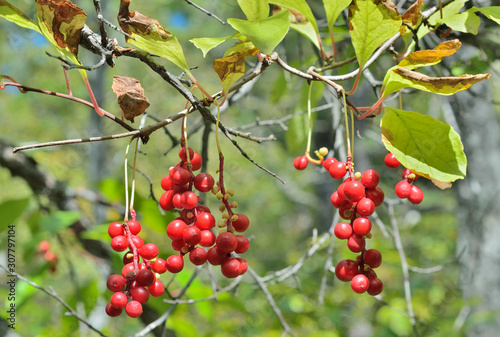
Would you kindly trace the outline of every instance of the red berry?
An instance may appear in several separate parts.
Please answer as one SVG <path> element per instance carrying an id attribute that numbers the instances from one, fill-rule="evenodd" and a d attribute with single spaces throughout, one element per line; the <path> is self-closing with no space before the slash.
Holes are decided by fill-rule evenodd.
<path id="1" fill-rule="evenodd" d="M 337 264 L 335 268 L 335 274 L 338 279 L 343 282 L 346 282 L 351 281 L 354 276 L 357 275 L 358 271 L 358 264 L 356 261 L 347 259 L 339 262 Z"/>
<path id="2" fill-rule="evenodd" d="M 127 264 L 122 267 L 122 276 L 125 278 L 127 278 L 127 275 L 129 275 L 129 273 L 134 273 L 135 269 L 135 267 L 133 263 L 132 262 Z"/>
<path id="3" fill-rule="evenodd" d="M 195 207 L 198 202 L 198 198 L 196 194 L 194 192 L 190 191 L 185 191 L 181 196 L 180 202 L 182 207 L 183 208 L 187 209 L 191 209 Z"/>
<path id="4" fill-rule="evenodd" d="M 125 311 L 128 316 L 132 318 L 136 318 L 140 316 L 142 313 L 143 312 L 142 305 L 140 302 L 133 300 L 128 303 L 125 308 Z"/>
<path id="5" fill-rule="evenodd" d="M 353 229 L 349 223 L 341 222 L 339 224 L 338 222 L 334 228 L 334 233 L 337 238 L 343 240 L 348 239 L 352 234 Z"/>
<path id="6" fill-rule="evenodd" d="M 207 253 L 207 258 L 208 262 L 212 265 L 220 265 L 227 257 L 227 253 L 225 253 L 219 250 L 217 246 L 213 246 L 215 247 L 210 248 Z"/>
<path id="7" fill-rule="evenodd" d="M 222 232 L 217 236 L 216 241 L 216 245 L 221 252 L 229 253 L 234 251 L 236 249 L 238 242 L 236 237 L 237 236 L 230 232 Z"/>
<path id="8" fill-rule="evenodd" d="M 199 191 L 204 193 L 209 191 L 213 189 L 214 183 L 215 185 L 214 178 L 208 173 L 199 173 L 199 174 L 195 176 L 193 183 L 194 183 L 194 187 Z"/>
<path id="9" fill-rule="evenodd" d="M 296 157 L 293 163 L 294 167 L 298 170 L 303 170 L 307 167 L 308 163 L 307 157 L 305 156 L 298 156 L 300 157 Z"/>
<path id="10" fill-rule="evenodd" d="M 151 267 L 154 272 L 160 274 L 162 274 L 166 272 L 167 270 L 165 264 L 165 260 L 157 257 L 154 263 L 151 263 Z"/>
<path id="11" fill-rule="evenodd" d="M 352 180 L 354 181 L 349 181 L 345 183 L 344 188 L 344 194 L 347 200 L 353 202 L 357 202 L 362 199 L 365 193 L 365 189 L 362 183 L 356 180 Z"/>
<path id="12" fill-rule="evenodd" d="M 131 239 L 133 244 L 134 244 L 137 249 L 139 249 L 144 245 L 144 241 L 140 237 L 133 235 L 132 235 Z M 129 244 L 129 249 L 132 250 L 132 246 L 130 245 Z"/>
<path id="13" fill-rule="evenodd" d="M 357 274 L 359 275 L 354 276 L 352 280 L 351 281 L 351 287 L 353 291 L 359 294 L 363 293 L 367 291 L 369 287 L 369 281 L 368 277 L 362 274 Z"/>
<path id="14" fill-rule="evenodd" d="M 182 147 L 179 152 L 179 156 L 182 161 L 186 162 L 187 160 L 187 154 L 186 147 Z M 194 154 L 194 151 L 190 148 L 188 148 L 188 151 L 190 159 L 193 158 Z"/>
<path id="15" fill-rule="evenodd" d="M 376 207 L 380 206 L 383 202 L 385 197 L 383 190 L 379 187 L 378 186 L 374 188 L 367 188 L 365 191 L 365 197 L 370 199 L 374 202 L 375 206 Z"/>
<path id="16" fill-rule="evenodd" d="M 183 237 L 184 240 L 187 245 L 193 246 L 197 244 L 201 241 L 201 232 L 199 228 L 195 226 L 189 226 L 184 230 Z"/>
<path id="17" fill-rule="evenodd" d="M 229 257 L 221 264 L 221 271 L 224 276 L 228 278 L 234 278 L 240 275 L 240 268 L 241 264 L 239 260 L 235 258 Z"/>
<path id="18" fill-rule="evenodd" d="M 195 210 L 196 214 L 204 212 L 211 213 L 210 209 L 207 206 L 203 205 L 199 205 L 195 207 Z"/>
<path id="19" fill-rule="evenodd" d="M 201 156 L 198 152 L 194 151 L 193 157 L 191 159 L 192 170 L 195 171 L 199 170 L 201 168 L 202 164 L 203 161 Z"/>
<path id="20" fill-rule="evenodd" d="M 236 235 L 237 241 L 237 246 L 235 250 L 235 251 L 237 254 L 241 254 L 245 253 L 248 249 L 250 244 L 248 238 L 242 235 Z"/>
<path id="21" fill-rule="evenodd" d="M 188 246 L 185 242 L 183 238 L 179 239 L 177 239 L 172 241 L 172 248 L 177 251 L 181 251 L 181 249 Z"/>
<path id="22" fill-rule="evenodd" d="M 332 157 L 333 158 L 329 158 L 325 159 L 322 163 L 322 165 L 328 172 L 330 168 L 334 163 L 338 162 L 337 159 Z"/>
<path id="23" fill-rule="evenodd" d="M 177 273 L 181 271 L 182 270 L 184 265 L 183 258 L 181 255 L 171 255 L 166 261 L 166 266 L 169 272 L 173 273 Z"/>
<path id="24" fill-rule="evenodd" d="M 159 251 L 157 246 L 155 244 L 151 243 L 147 243 L 139 249 L 139 254 L 145 259 L 150 260 L 154 258 L 158 255 Z"/>
<path id="25" fill-rule="evenodd" d="M 121 252 L 125 251 L 128 247 L 129 244 L 127 239 L 125 236 L 121 235 L 113 237 L 113 238 L 111 242 L 111 247 L 114 251 Z"/>
<path id="26" fill-rule="evenodd" d="M 156 280 L 152 285 L 148 287 L 148 290 L 151 296 L 156 297 L 163 295 L 165 289 L 163 283 L 158 280 Z"/>
<path id="27" fill-rule="evenodd" d="M 234 215 L 238 216 L 237 217 L 237 220 L 233 221 L 232 222 L 232 226 L 236 232 L 243 232 L 247 230 L 249 226 L 249 221 L 248 217 L 245 214 L 239 213 Z"/>
<path id="28" fill-rule="evenodd" d="M 376 249 L 368 249 L 363 255 L 363 261 L 372 268 L 376 268 L 380 266 L 382 262 L 382 256 L 380 252 Z"/>
<path id="29" fill-rule="evenodd" d="M 172 168 L 169 175 L 174 182 L 179 185 L 183 185 L 188 183 L 191 179 L 191 175 L 190 175 L 189 171 L 184 168 L 176 166 Z"/>
<path id="30" fill-rule="evenodd" d="M 208 230 L 202 230 L 200 234 L 201 238 L 201 239 L 199 243 L 202 247 L 210 247 L 214 245 L 216 239 L 215 235 L 212 231 Z"/>
<path id="31" fill-rule="evenodd" d="M 364 197 L 362 199 L 358 201 L 356 208 L 357 212 L 361 215 L 367 217 L 365 216 L 369 216 L 373 214 L 375 210 L 375 206 L 374 202 L 371 199 Z"/>
<path id="32" fill-rule="evenodd" d="M 110 291 L 115 292 L 122 291 L 127 281 L 123 276 L 117 274 L 113 274 L 108 277 L 107 282 L 107 287 Z"/>
<path id="33" fill-rule="evenodd" d="M 138 287 L 132 287 L 130 291 L 130 294 L 133 300 L 137 301 L 142 304 L 146 303 L 149 299 L 149 293 L 146 288 L 145 288 L 141 286 L 136 286 Z"/>
<path id="34" fill-rule="evenodd" d="M 164 177 L 163 177 L 160 184 L 161 184 L 162 189 L 166 191 L 173 190 L 175 186 L 175 182 L 172 180 L 170 176 L 166 176 Z"/>
<path id="35" fill-rule="evenodd" d="M 183 204 L 181 202 L 182 195 L 183 191 L 182 193 L 175 193 L 172 198 L 172 203 L 174 207 L 174 208 L 178 209 L 182 209 L 183 208 Z"/>
<path id="36" fill-rule="evenodd" d="M 378 172 L 372 169 L 365 171 L 362 175 L 360 180 L 363 185 L 367 188 L 373 188 L 377 186 L 380 180 L 380 176 Z"/>
<path id="37" fill-rule="evenodd" d="M 206 212 L 197 213 L 195 225 L 201 230 L 208 230 L 212 229 L 215 225 L 215 220 L 214 216 L 210 213 Z"/>
<path id="38" fill-rule="evenodd" d="M 133 220 L 129 220 L 131 221 L 128 221 L 128 227 L 132 235 L 137 235 L 141 230 L 141 224 L 137 221 Z"/>
<path id="39" fill-rule="evenodd" d="M 128 300 L 127 296 L 122 292 L 116 292 L 111 296 L 110 301 L 111 305 L 112 305 L 116 308 L 121 309 L 125 308 L 126 304 L 127 304 Z"/>
<path id="40" fill-rule="evenodd" d="M 386 166 L 390 168 L 396 168 L 400 166 L 400 162 L 399 161 L 392 153 L 388 153 L 385 157 L 384 161 Z"/>
<path id="41" fill-rule="evenodd" d="M 50 247 L 50 243 L 47 241 L 46 240 L 39 242 L 38 246 L 40 251 L 45 253 L 45 252 L 49 251 Z M 121 227 L 121 223 L 118 223 L 120 226 Z M 120 234 L 116 234 L 118 235 L 122 235 L 121 232 Z M 108 234 L 109 232 L 109 227 L 108 229 Z M 110 233 L 110 236 L 113 237 L 115 236 L 111 236 L 111 234 Z M 113 223 L 109 226 L 113 225 Z"/>
<path id="42" fill-rule="evenodd" d="M 207 253 L 203 248 L 199 247 L 198 247 L 194 249 L 189 253 L 189 258 L 191 262 L 195 265 L 200 265 L 204 264 L 207 260 Z"/>
<path id="43" fill-rule="evenodd" d="M 248 264 L 246 260 L 242 258 L 235 258 L 240 262 L 240 266 L 239 271 L 240 275 L 242 275 L 246 272 L 248 268 Z"/>
<path id="44" fill-rule="evenodd" d="M 348 239 L 347 244 L 348 248 L 353 252 L 358 253 L 362 251 L 365 247 L 365 239 L 361 236 L 357 234 L 354 234 Z"/>
<path id="45" fill-rule="evenodd" d="M 347 199 L 344 192 L 345 185 L 345 181 L 338 186 L 337 191 L 336 191 L 339 198 L 339 199 L 343 200 L 347 202 Z"/>
<path id="46" fill-rule="evenodd" d="M 381 280 L 376 277 L 370 277 L 369 280 L 369 286 L 367 291 L 369 295 L 375 296 L 379 294 L 383 291 L 383 284 Z"/>
<path id="47" fill-rule="evenodd" d="M 108 228 L 108 233 L 111 238 L 113 238 L 117 236 L 123 236 L 125 233 L 122 223 L 118 222 L 114 222 L 110 224 Z M 48 250 L 50 246 L 45 250 L 39 249 L 44 252 Z M 40 248 L 42 243 L 42 242 L 46 242 L 48 245 L 48 242 L 47 241 L 43 241 L 41 242 L 40 243 Z"/>
<path id="48" fill-rule="evenodd" d="M 408 198 L 408 195 L 409 197 L 411 190 L 412 186 L 406 179 L 397 183 L 395 187 L 395 192 L 398 197 L 402 199 Z"/>
<path id="49" fill-rule="evenodd" d="M 412 184 L 410 193 L 408 199 L 411 203 L 416 204 L 418 204 L 422 202 L 424 197 L 423 191 L 418 187 Z"/>
<path id="50" fill-rule="evenodd" d="M 176 219 L 176 220 L 171 221 L 167 226 L 167 230 L 166 230 L 168 237 L 172 239 L 172 240 L 176 240 L 183 239 L 183 235 L 184 231 L 187 227 L 187 225 L 184 221 Z"/>
<path id="51" fill-rule="evenodd" d="M 349 220 L 352 216 L 353 212 L 352 208 L 352 204 L 349 203 L 339 209 L 339 214 L 342 219 Z"/>
<path id="52" fill-rule="evenodd" d="M 175 208 L 172 201 L 174 194 L 175 193 L 171 190 L 169 190 L 162 194 L 159 201 L 159 204 L 162 209 L 168 211 L 172 210 Z"/>
<path id="53" fill-rule="evenodd" d="M 372 226 L 371 222 L 368 218 L 364 217 L 357 217 L 353 222 L 353 229 L 354 233 L 360 236 L 363 236 L 368 234 L 371 230 Z"/>
<path id="54" fill-rule="evenodd" d="M 347 203 L 347 201 L 340 198 L 338 192 L 336 191 L 334 192 L 333 192 L 330 198 L 330 200 L 332 204 L 335 208 L 340 208 L 346 205 Z"/>
<path id="55" fill-rule="evenodd" d="M 345 162 L 339 162 L 337 161 L 330 166 L 329 171 L 330 175 L 335 179 L 342 179 L 345 175 L 347 171 L 346 164 Z"/>
<path id="56" fill-rule="evenodd" d="M 110 303 L 109 302 L 106 306 L 105 311 L 107 315 L 111 317 L 115 317 L 119 316 L 122 312 L 122 309 L 119 309 L 115 307 Z"/>
<path id="57" fill-rule="evenodd" d="M 140 286 L 149 286 L 155 282 L 156 278 L 154 274 L 151 270 L 147 269 L 142 269 L 137 274 L 135 279 Z"/>

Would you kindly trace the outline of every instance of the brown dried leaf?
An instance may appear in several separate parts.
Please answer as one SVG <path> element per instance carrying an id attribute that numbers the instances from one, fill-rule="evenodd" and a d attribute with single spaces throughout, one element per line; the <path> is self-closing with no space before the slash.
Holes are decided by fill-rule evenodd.
<path id="1" fill-rule="evenodd" d="M 422 18 L 422 14 L 420 10 L 423 4 L 423 0 L 418 0 L 410 6 L 402 16 L 403 21 L 408 24 L 414 27 L 416 27 L 420 22 Z"/>
<path id="2" fill-rule="evenodd" d="M 235 83 L 238 79 L 244 75 L 245 71 L 245 61 L 246 57 L 254 55 L 259 51 L 255 47 L 248 49 L 244 48 L 228 56 L 218 59 L 214 60 L 213 68 L 219 76 L 221 80 L 224 91 L 227 93 L 231 85 Z M 240 44 L 243 46 L 246 44 Z"/>
<path id="3" fill-rule="evenodd" d="M 443 57 L 449 56 L 455 53 L 461 46 L 461 42 L 457 39 L 451 40 L 440 43 L 437 47 L 431 50 L 424 50 L 416 51 L 411 53 L 404 59 L 397 66 L 413 69 L 423 66 L 428 66 L 436 64 L 440 62 Z"/>
<path id="4" fill-rule="evenodd" d="M 113 80 L 112 89 L 117 96 L 118 102 L 122 110 L 122 119 L 125 118 L 133 123 L 135 117 L 143 114 L 150 104 L 148 100 L 144 95 L 144 91 L 138 80 L 134 78 L 123 76 L 118 76 L 114 75 Z"/>
<path id="5" fill-rule="evenodd" d="M 152 18 L 144 15 L 136 11 L 132 12 L 129 11 L 130 0 L 121 0 L 119 13 L 118 14 L 118 20 L 121 28 L 126 32 L 131 35 L 135 34 L 134 33 L 142 35 L 148 35 L 155 31 L 162 39 L 168 39 L 172 35 L 164 26 L 160 24 L 158 20 Z"/>

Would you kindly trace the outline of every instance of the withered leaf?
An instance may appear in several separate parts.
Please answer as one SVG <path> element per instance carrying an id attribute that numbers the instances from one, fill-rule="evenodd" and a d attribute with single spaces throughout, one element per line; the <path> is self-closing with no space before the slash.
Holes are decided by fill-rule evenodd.
<path id="1" fill-rule="evenodd" d="M 423 4 L 423 0 L 417 0 L 410 6 L 402 16 L 403 21 L 408 24 L 414 27 L 418 25 L 420 22 L 422 18 L 422 14 L 420 10 Z"/>
<path id="2" fill-rule="evenodd" d="M 254 47 L 250 49 L 243 49 L 236 52 L 232 54 L 219 59 L 214 60 L 214 64 L 213 67 L 216 72 L 221 80 L 224 91 L 227 93 L 231 85 L 236 82 L 239 78 L 243 76 L 245 72 L 245 60 L 247 56 L 255 55 L 259 51 Z"/>
<path id="3" fill-rule="evenodd" d="M 435 48 L 431 50 L 424 50 L 416 51 L 411 53 L 403 60 L 397 66 L 413 69 L 423 66 L 427 66 L 436 64 L 440 62 L 442 58 L 454 54 L 461 46 L 461 42 L 457 39 L 453 40 L 447 41 L 441 43 Z"/>
<path id="4" fill-rule="evenodd" d="M 141 35 L 150 35 L 151 33 L 155 33 L 159 35 L 162 39 L 167 39 L 172 35 L 164 26 L 160 24 L 158 20 L 152 18 L 144 15 L 136 11 L 130 12 L 129 10 L 130 0 L 121 0 L 119 13 L 118 14 L 118 20 L 121 28 L 126 32 L 131 35 L 135 33 L 139 33 Z"/>
<path id="5" fill-rule="evenodd" d="M 143 114 L 150 104 L 148 100 L 144 95 L 144 91 L 139 81 L 134 78 L 123 76 L 118 76 L 114 75 L 113 80 L 112 89 L 117 96 L 118 102 L 122 111 L 122 119 L 125 118 L 133 122 L 135 117 Z"/>

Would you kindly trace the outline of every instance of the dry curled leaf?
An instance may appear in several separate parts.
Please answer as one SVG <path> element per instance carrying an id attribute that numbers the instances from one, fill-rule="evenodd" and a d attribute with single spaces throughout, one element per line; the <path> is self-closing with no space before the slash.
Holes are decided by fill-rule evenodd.
<path id="1" fill-rule="evenodd" d="M 122 119 L 124 118 L 133 122 L 135 117 L 143 114 L 150 104 L 148 100 L 144 95 L 144 91 L 138 80 L 134 78 L 123 76 L 118 76 L 114 75 L 113 80 L 112 89 L 117 96 L 118 102 L 122 110 Z"/>
<path id="2" fill-rule="evenodd" d="M 118 20 L 122 29 L 129 34 L 133 35 L 134 33 L 142 35 L 150 35 L 151 33 L 155 33 L 164 39 L 168 39 L 171 35 L 171 34 L 164 26 L 160 24 L 158 20 L 152 18 L 144 15 L 136 11 L 130 12 L 129 10 L 130 0 L 122 0 L 120 4 L 120 9 L 118 15 Z"/>
<path id="3" fill-rule="evenodd" d="M 418 0 L 412 4 L 406 11 L 402 16 L 403 21 L 408 24 L 414 27 L 418 26 L 418 25 L 421 21 L 422 17 L 421 8 L 423 4 L 423 0 Z"/>

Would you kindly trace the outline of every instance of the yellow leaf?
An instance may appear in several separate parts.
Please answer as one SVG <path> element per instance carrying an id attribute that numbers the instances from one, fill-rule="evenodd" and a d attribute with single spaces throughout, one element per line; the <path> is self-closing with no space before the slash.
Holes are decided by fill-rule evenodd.
<path id="1" fill-rule="evenodd" d="M 440 62 L 442 58 L 453 54 L 460 48 L 461 44 L 459 40 L 455 39 L 441 43 L 435 48 L 431 50 L 426 50 L 416 51 L 411 53 L 403 60 L 397 65 L 400 67 L 405 67 L 409 69 L 415 69 L 422 66 L 428 66 L 436 64 Z"/>
<path id="2" fill-rule="evenodd" d="M 255 55 L 259 51 L 254 47 L 251 49 L 243 49 L 236 52 L 228 56 L 218 59 L 214 60 L 214 69 L 218 75 L 221 80 L 223 88 L 227 95 L 229 89 L 238 79 L 244 75 L 245 71 L 245 60 L 247 56 Z"/>

